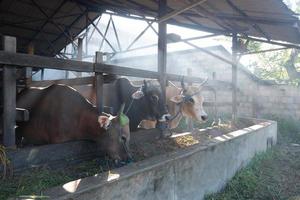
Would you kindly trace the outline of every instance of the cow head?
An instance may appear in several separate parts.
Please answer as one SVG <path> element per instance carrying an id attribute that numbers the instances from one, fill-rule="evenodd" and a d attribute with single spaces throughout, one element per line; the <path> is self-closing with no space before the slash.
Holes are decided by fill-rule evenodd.
<path id="1" fill-rule="evenodd" d="M 163 122 L 163 121 L 167 121 L 169 116 L 166 105 L 163 102 L 162 92 L 160 84 L 157 81 L 153 80 L 144 81 L 143 86 L 137 91 L 133 94 L 132 93 L 132 98 L 139 100 L 140 105 L 143 109 L 144 119 L 153 120 L 157 120 Z"/>
<path id="2" fill-rule="evenodd" d="M 184 116 L 194 119 L 198 121 L 206 121 L 207 119 L 207 115 L 203 108 L 203 105 L 204 99 L 201 93 L 202 86 L 207 80 L 201 83 L 199 87 L 191 86 L 185 86 L 183 79 L 182 78 L 181 84 L 182 90 L 180 94 L 172 97 L 169 100 L 175 103 L 179 106 L 180 106 L 181 111 Z"/>
<path id="3" fill-rule="evenodd" d="M 105 142 L 103 145 L 111 158 L 115 161 L 116 165 L 117 164 L 121 161 L 128 161 L 132 159 L 131 156 L 129 149 L 130 134 L 129 125 L 129 120 L 128 118 L 123 112 L 125 104 L 122 104 L 120 111 L 119 111 L 117 116 L 113 116 L 108 114 L 99 116 L 98 121 L 100 125 L 100 127 L 106 130 L 105 136 Z"/>

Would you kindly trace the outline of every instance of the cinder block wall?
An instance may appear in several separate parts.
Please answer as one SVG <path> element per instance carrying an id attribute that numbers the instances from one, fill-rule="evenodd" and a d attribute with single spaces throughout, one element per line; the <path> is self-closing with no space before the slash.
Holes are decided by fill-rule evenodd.
<path id="1" fill-rule="evenodd" d="M 238 100 L 239 104 L 238 109 L 238 115 L 242 117 L 262 117 L 265 115 L 276 115 L 284 117 L 292 117 L 300 120 L 300 88 L 286 85 L 273 85 L 264 81 L 262 81 L 255 77 L 243 66 L 239 64 L 238 71 Z M 193 76 L 213 78 L 213 73 L 216 80 L 231 82 L 232 69 L 230 65 L 223 62 L 209 55 L 200 52 L 196 50 L 186 50 L 178 52 L 168 53 L 167 64 L 167 72 L 182 75 L 187 75 L 187 70 L 191 68 Z M 112 63 L 124 66 L 130 66 L 133 68 L 137 68 L 156 71 L 157 59 L 156 55 L 148 55 L 138 57 L 114 60 Z M 231 113 L 231 105 L 228 104 L 232 102 L 232 92 L 229 88 L 228 90 L 220 89 L 217 92 L 217 102 L 226 104 L 218 107 L 217 112 L 219 116 L 229 114 Z M 230 53 L 222 46 L 207 47 L 207 49 L 225 58 L 230 59 L 231 57 Z M 207 91 L 202 93 L 207 101 L 212 101 L 211 93 Z M 205 108 L 209 114 L 212 114 L 212 108 Z"/>

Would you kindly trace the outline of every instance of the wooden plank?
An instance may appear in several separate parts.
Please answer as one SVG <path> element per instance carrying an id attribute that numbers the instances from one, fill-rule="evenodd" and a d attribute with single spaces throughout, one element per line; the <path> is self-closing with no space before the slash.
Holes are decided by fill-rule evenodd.
<path id="1" fill-rule="evenodd" d="M 114 65 L 107 64 L 101 63 L 95 63 L 95 72 L 112 74 L 126 76 L 136 77 L 147 78 L 158 79 L 159 75 L 158 72 L 151 71 L 138 69 L 126 67 L 122 67 Z"/>
<path id="2" fill-rule="evenodd" d="M 15 145 L 15 134 L 16 104 L 16 69 L 17 68 L 4 65 L 3 68 L 3 144 L 7 147 L 14 147 Z M 16 39 L 15 37 L 3 36 L 3 40 L 2 42 L 3 46 L 3 50 L 9 52 L 16 52 Z"/>
<path id="3" fill-rule="evenodd" d="M 7 65 L 11 65 L 21 67 L 30 67 L 45 68 L 63 70 L 78 71 L 89 72 L 93 72 L 94 68 L 93 63 L 80 61 L 62 59 L 58 58 L 46 57 L 35 55 L 24 54 L 20 53 L 16 53 L 0 51 L 0 64 Z"/>
<path id="4" fill-rule="evenodd" d="M 82 78 L 65 79 L 52 80 L 36 81 L 32 81 L 30 85 L 30 87 L 45 87 L 49 86 L 53 84 L 63 84 L 71 86 L 76 85 L 82 85 L 93 84 L 94 80 L 94 77 L 80 77 Z"/>

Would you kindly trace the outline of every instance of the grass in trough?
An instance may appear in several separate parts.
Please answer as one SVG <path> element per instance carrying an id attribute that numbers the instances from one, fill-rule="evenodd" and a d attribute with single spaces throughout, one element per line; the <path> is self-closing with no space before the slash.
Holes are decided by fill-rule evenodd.
<path id="1" fill-rule="evenodd" d="M 100 167 L 106 164 L 100 163 L 100 165 L 98 160 L 92 160 L 94 161 L 85 162 L 81 164 L 74 164 L 70 166 L 63 169 L 51 169 L 47 167 L 28 170 L 24 173 L 15 175 L 10 178 L 0 180 L 0 200 L 5 200 L 10 197 L 14 197 L 36 195 L 42 195 L 40 192 L 45 189 L 51 187 L 56 186 L 80 178 L 94 175 L 95 174 L 104 171 L 106 167 Z"/>
<path id="2" fill-rule="evenodd" d="M 255 200 L 277 200 L 290 199 L 288 200 L 300 199 L 300 126 L 299 122 L 292 119 L 282 119 L 275 117 L 271 117 L 278 122 L 278 145 L 269 150 L 265 153 L 255 156 L 249 165 L 236 174 L 232 180 L 228 183 L 221 193 L 211 195 L 206 197 L 206 200 L 244 200 L 248 199 Z"/>

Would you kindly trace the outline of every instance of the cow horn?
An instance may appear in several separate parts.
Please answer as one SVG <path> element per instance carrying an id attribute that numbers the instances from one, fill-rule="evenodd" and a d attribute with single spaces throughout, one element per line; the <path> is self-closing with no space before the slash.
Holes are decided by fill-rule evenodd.
<path id="1" fill-rule="evenodd" d="M 208 76 L 204 81 L 200 83 L 200 86 L 203 86 L 208 80 Z"/>

